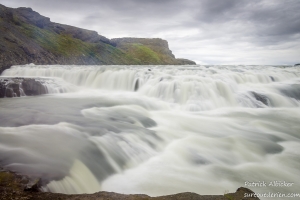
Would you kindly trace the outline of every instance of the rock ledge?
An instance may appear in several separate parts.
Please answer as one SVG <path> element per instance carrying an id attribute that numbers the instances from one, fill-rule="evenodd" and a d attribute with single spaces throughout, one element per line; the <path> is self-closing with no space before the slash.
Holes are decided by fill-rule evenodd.
<path id="1" fill-rule="evenodd" d="M 67 194 L 49 193 L 41 192 L 37 189 L 40 185 L 39 179 L 34 180 L 30 180 L 28 177 L 24 176 L 17 175 L 13 173 L 4 171 L 0 171 L 0 200 L 13 200 L 17 199 L 28 200 L 52 200 L 56 199 L 65 200 L 126 200 L 243 200 L 258 200 L 258 198 L 244 198 L 245 194 L 253 193 L 254 192 L 246 188 L 240 188 L 234 193 L 230 193 L 223 195 L 201 195 L 194 193 L 187 192 L 171 195 L 155 197 L 151 197 L 147 195 L 139 194 L 128 195 L 115 193 L 111 192 L 104 192 L 104 191 L 91 194 L 65 195 Z"/>

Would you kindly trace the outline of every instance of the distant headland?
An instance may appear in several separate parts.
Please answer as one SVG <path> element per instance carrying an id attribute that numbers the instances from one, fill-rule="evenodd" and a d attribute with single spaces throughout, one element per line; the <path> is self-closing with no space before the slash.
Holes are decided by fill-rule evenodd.
<path id="1" fill-rule="evenodd" d="M 43 16 L 29 8 L 17 8 L 15 9 L 6 7 L 0 4 L 0 73 L 11 66 L 31 63 L 40 64 L 84 65 L 192 65 L 197 63 L 186 59 L 176 59 L 169 48 L 166 40 L 155 38 L 125 38 L 109 39 L 100 35 L 96 32 L 67 25 L 51 22 L 49 18 Z"/>

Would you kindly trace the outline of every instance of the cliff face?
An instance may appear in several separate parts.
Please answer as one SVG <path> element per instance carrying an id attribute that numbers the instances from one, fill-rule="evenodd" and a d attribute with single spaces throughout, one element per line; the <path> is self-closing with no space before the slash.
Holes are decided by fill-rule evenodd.
<path id="1" fill-rule="evenodd" d="M 116 39 L 112 39 L 111 42 L 118 48 L 131 55 L 135 58 L 139 60 L 141 62 L 145 64 L 158 64 L 162 63 L 171 64 L 177 64 L 177 59 L 176 61 L 175 57 L 169 49 L 167 41 L 157 38 L 153 39 L 141 38 L 118 38 Z"/>
<path id="2" fill-rule="evenodd" d="M 29 8 L 18 8 L 16 9 L 8 8 L 0 4 L 0 73 L 5 69 L 13 65 L 33 63 L 38 64 L 67 64 L 86 65 L 103 64 L 110 65 L 114 64 L 125 65 L 134 64 L 132 65 L 155 64 L 165 65 L 172 64 L 196 64 L 192 61 L 185 60 L 183 63 L 182 59 L 176 59 L 168 47 L 167 41 L 160 39 L 124 38 L 110 40 L 103 36 L 97 34 L 97 32 L 60 24 L 51 22 L 49 18 L 43 16 Z"/>

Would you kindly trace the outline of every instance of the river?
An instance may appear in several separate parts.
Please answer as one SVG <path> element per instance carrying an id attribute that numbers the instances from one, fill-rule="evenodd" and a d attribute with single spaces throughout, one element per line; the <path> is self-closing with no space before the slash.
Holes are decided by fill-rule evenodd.
<path id="1" fill-rule="evenodd" d="M 58 66 L 23 65 L 25 66 L 14 66 L 2 73 L 1 77 L 29 77 L 41 80 L 50 94 L 39 96 L 26 96 L 0 99 L 0 165 L 6 169 L 36 177 L 41 177 L 44 184 L 43 191 L 71 194 L 80 193 L 92 193 L 102 190 L 130 194 L 136 193 L 154 196 L 185 192 L 195 192 L 201 194 L 223 194 L 227 191 L 234 192 L 239 186 L 247 187 L 247 182 L 262 182 L 283 181 L 293 183 L 292 186 L 275 187 L 275 186 L 248 187 L 258 193 L 268 192 L 293 193 L 298 192 L 300 176 L 300 67 L 268 66 Z"/>

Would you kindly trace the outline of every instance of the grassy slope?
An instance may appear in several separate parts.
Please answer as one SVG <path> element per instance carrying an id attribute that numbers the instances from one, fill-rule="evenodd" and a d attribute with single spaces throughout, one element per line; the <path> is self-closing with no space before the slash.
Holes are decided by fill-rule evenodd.
<path id="1" fill-rule="evenodd" d="M 107 44 L 101 42 L 97 43 L 90 43 L 74 38 L 70 35 L 64 34 L 58 34 L 52 30 L 39 28 L 30 24 L 21 23 L 20 30 L 44 49 L 52 53 L 57 56 L 61 56 L 66 58 L 77 57 L 87 57 L 96 61 L 101 62 L 105 64 L 140 64 L 139 60 L 135 59 L 135 58 L 119 49 Z"/>
<path id="2" fill-rule="evenodd" d="M 160 49 L 157 49 L 153 46 L 149 46 L 138 43 L 126 44 L 122 45 L 122 47 L 118 48 L 112 46 L 101 42 L 97 43 L 90 43 L 74 38 L 70 35 L 64 34 L 58 34 L 50 29 L 43 29 L 33 25 L 21 22 L 17 22 L 19 25 L 21 31 L 38 44 L 44 49 L 58 56 L 68 57 L 81 56 L 85 56 L 105 64 L 144 64 L 148 65 L 155 64 L 173 64 L 173 60 L 169 58 L 169 56 L 162 53 Z"/>
<path id="3" fill-rule="evenodd" d="M 162 61 L 159 54 L 147 46 L 137 43 L 133 43 L 131 44 L 125 44 L 121 46 L 121 50 L 122 49 L 128 54 L 137 59 L 142 63 L 147 64 L 157 64 L 162 63 Z"/>
<path id="4" fill-rule="evenodd" d="M 131 43 L 132 42 L 120 42 L 117 47 L 121 49 L 128 54 L 137 59 L 141 62 L 141 63 L 150 65 L 153 64 L 157 65 L 174 64 L 178 64 L 176 59 L 173 57 L 168 53 L 166 53 L 166 51 L 170 51 L 164 47 L 158 44 L 160 43 L 154 44 L 143 44 L 135 42 Z"/>

